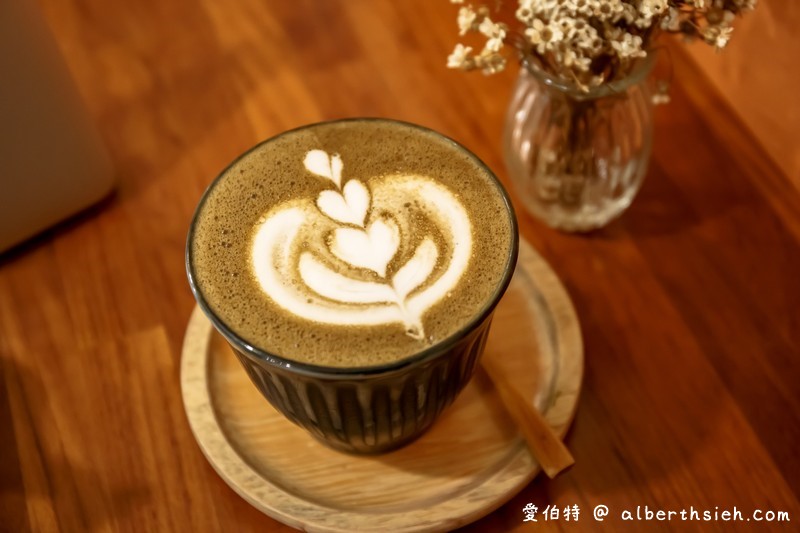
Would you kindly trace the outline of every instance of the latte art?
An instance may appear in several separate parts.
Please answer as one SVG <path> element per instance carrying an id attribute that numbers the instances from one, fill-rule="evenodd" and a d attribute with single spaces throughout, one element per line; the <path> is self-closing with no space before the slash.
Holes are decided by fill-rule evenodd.
<path id="1" fill-rule="evenodd" d="M 343 179 L 344 163 L 339 155 L 312 149 L 303 160 L 309 179 L 319 181 L 322 190 L 314 197 L 292 199 L 273 207 L 262 218 L 254 233 L 251 257 L 253 271 L 260 287 L 274 303 L 296 316 L 319 323 L 347 326 L 369 326 L 397 323 L 404 327 L 407 335 L 417 339 L 425 338 L 424 315 L 437 303 L 448 296 L 467 270 L 472 252 L 472 229 L 467 211 L 452 191 L 431 178 L 415 174 L 392 174 L 374 177 Z"/>
<path id="2" fill-rule="evenodd" d="M 197 300 L 228 334 L 254 350 L 300 364 L 357 369 L 379 367 L 419 355 L 443 343 L 455 342 L 487 313 L 513 264 L 516 233 L 507 200 L 496 178 L 477 158 L 449 139 L 421 127 L 379 119 L 356 119 L 316 124 L 286 132 L 257 145 L 231 163 L 209 187 L 197 209 L 187 245 L 187 268 Z"/>

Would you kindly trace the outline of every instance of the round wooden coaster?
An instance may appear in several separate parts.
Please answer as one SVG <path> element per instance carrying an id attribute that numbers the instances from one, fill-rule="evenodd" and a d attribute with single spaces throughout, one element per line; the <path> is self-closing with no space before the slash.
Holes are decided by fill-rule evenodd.
<path id="1" fill-rule="evenodd" d="M 448 530 L 472 522 L 502 505 L 520 491 L 540 470 L 488 380 L 480 372 L 426 434 L 408 446 L 388 454 L 359 457 L 328 449 L 282 416 L 257 392 L 224 340 L 217 334 L 199 308 L 195 308 L 187 329 L 182 353 L 181 384 L 186 412 L 195 438 L 212 466 L 234 491 L 261 511 L 286 524 L 309 531 L 346 532 L 361 530 L 420 531 Z M 496 358 L 519 391 L 531 399 L 560 436 L 566 432 L 577 407 L 583 371 L 583 349 L 578 320 L 567 292 L 544 260 L 523 240 L 517 270 L 507 293 L 497 308 L 484 357 Z"/>

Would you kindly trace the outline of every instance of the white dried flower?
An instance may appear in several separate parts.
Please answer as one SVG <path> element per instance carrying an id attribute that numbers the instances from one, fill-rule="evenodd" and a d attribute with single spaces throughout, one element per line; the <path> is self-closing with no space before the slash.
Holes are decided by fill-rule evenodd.
<path id="1" fill-rule="evenodd" d="M 642 39 L 640 36 L 631 34 L 624 31 L 620 31 L 617 39 L 610 42 L 611 46 L 617 53 L 620 58 L 627 59 L 646 57 L 646 53 L 642 48 Z"/>
<path id="2" fill-rule="evenodd" d="M 447 67 L 454 69 L 470 69 L 472 61 L 470 59 L 469 55 L 472 51 L 472 47 L 467 47 L 461 44 L 456 44 L 456 45 L 452 53 L 447 57 Z"/>
<path id="3" fill-rule="evenodd" d="M 506 33 L 502 26 L 499 24 L 492 22 L 489 17 L 485 17 L 481 22 L 478 28 L 478 31 L 485 36 L 490 39 L 495 38 L 504 39 Z"/>
<path id="4" fill-rule="evenodd" d="M 616 22 L 623 13 L 623 4 L 621 0 L 608 0 L 606 1 L 599 1 L 594 4 L 592 14 L 601 20 Z"/>
<path id="5" fill-rule="evenodd" d="M 591 60 L 587 57 L 581 55 L 572 49 L 564 49 L 561 61 L 566 67 L 575 69 L 580 72 L 587 72 L 590 66 Z"/>
<path id="6" fill-rule="evenodd" d="M 636 21 L 638 17 L 638 13 L 635 6 L 631 4 L 627 3 L 623 3 L 622 8 L 623 8 L 619 20 L 623 21 L 626 24 L 632 24 Z"/>
<path id="7" fill-rule="evenodd" d="M 730 39 L 733 29 L 732 27 L 720 25 L 721 26 L 708 26 L 703 32 L 703 39 L 708 43 L 713 45 L 718 50 L 720 50 L 726 46 Z"/>
<path id="8" fill-rule="evenodd" d="M 487 40 L 487 41 L 484 47 L 484 51 L 494 53 L 498 53 L 503 47 L 503 39 L 499 38 L 491 38 Z"/>
<path id="9" fill-rule="evenodd" d="M 545 26 L 544 22 L 540 19 L 534 19 L 530 27 L 524 31 L 525 36 L 527 37 L 530 43 L 534 45 L 538 45 L 545 42 L 544 38 L 543 33 Z"/>
<path id="10" fill-rule="evenodd" d="M 588 25 L 584 25 L 580 29 L 575 31 L 571 40 L 574 46 L 581 49 L 589 50 L 595 47 L 595 42 L 598 36 L 597 31 L 592 27 Z"/>
<path id="11" fill-rule="evenodd" d="M 670 7 L 666 16 L 662 19 L 661 28 L 668 31 L 673 32 L 678 32 L 680 29 L 681 18 L 680 17 L 680 11 L 674 7 Z"/>
<path id="12" fill-rule="evenodd" d="M 668 4 L 667 0 L 642 0 L 639 6 L 639 13 L 644 17 L 651 19 L 664 13 L 668 8 Z"/>
<path id="13" fill-rule="evenodd" d="M 459 30 L 459 35 L 463 36 L 468 32 L 472 30 L 475 22 L 477 18 L 477 14 L 471 6 L 465 6 L 460 8 L 457 18 L 457 23 Z"/>
<path id="14" fill-rule="evenodd" d="M 552 24 L 546 24 L 540 19 L 535 19 L 530 27 L 525 31 L 525 35 L 531 44 L 537 47 L 540 54 L 543 54 L 546 50 L 551 49 L 553 44 L 563 40 L 565 35 L 563 30 L 559 26 Z"/>
<path id="15" fill-rule="evenodd" d="M 534 16 L 534 11 L 531 6 L 529 2 L 525 3 L 520 1 L 520 7 L 516 10 L 515 15 L 516 19 L 525 24 L 528 25 L 533 22 Z"/>
<path id="16" fill-rule="evenodd" d="M 506 59 L 500 54 L 491 52 L 484 49 L 481 54 L 475 57 L 475 68 L 479 68 L 484 74 L 488 75 L 496 73 L 504 70 L 507 63 Z"/>
<path id="17" fill-rule="evenodd" d="M 525 5 L 533 10 L 535 14 L 540 15 L 550 13 L 560 7 L 564 2 L 564 0 L 529 0 L 531 1 L 520 2 L 520 5 Z"/>

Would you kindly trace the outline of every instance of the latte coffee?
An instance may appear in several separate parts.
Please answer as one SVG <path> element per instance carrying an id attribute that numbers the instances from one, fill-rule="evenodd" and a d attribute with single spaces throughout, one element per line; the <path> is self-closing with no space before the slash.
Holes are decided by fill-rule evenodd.
<path id="1" fill-rule="evenodd" d="M 285 133 L 253 148 L 229 166 L 207 191 L 197 211 L 188 243 L 187 257 L 189 273 L 197 297 L 229 332 L 248 346 L 286 360 L 323 367 L 372 367 L 396 362 L 419 353 L 471 326 L 495 300 L 514 256 L 516 233 L 510 208 L 494 176 L 480 161 L 455 143 L 422 127 L 370 118 L 317 124 Z"/>

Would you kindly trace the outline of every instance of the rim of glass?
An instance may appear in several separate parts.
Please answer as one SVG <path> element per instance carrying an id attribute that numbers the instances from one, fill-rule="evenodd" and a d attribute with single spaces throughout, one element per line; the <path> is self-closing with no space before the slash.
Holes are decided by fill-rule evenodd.
<path id="1" fill-rule="evenodd" d="M 190 287 L 196 301 L 205 314 L 220 333 L 241 352 L 252 358 L 287 371 L 312 377 L 327 379 L 337 379 L 343 376 L 351 379 L 364 378 L 393 373 L 408 367 L 433 360 L 463 339 L 491 314 L 505 292 L 512 278 L 518 257 L 519 233 L 515 212 L 508 193 L 493 171 L 470 150 L 460 143 L 447 136 L 429 128 L 400 120 L 374 117 L 336 119 L 308 124 L 279 133 L 258 143 L 238 156 L 219 173 L 202 194 L 191 220 L 185 249 L 185 267 Z M 259 148 L 286 135 L 322 125 L 349 122 L 381 122 L 409 127 L 434 136 L 464 152 L 485 172 L 498 191 L 509 216 L 511 252 L 504 266 L 502 278 L 484 306 L 465 324 L 454 333 L 420 352 L 391 363 L 362 367 L 339 367 L 318 365 L 301 362 L 269 352 L 250 343 L 222 321 L 210 307 L 197 284 L 192 262 L 192 245 L 197 219 L 210 193 L 233 166 Z"/>
<path id="2" fill-rule="evenodd" d="M 657 54 L 656 50 L 648 50 L 644 58 L 639 59 L 628 74 L 623 78 L 602 84 L 587 91 L 583 91 L 576 85 L 545 71 L 533 60 L 527 56 L 521 58 L 521 64 L 525 70 L 546 86 L 559 90 L 577 99 L 594 99 L 622 93 L 630 87 L 643 81 L 651 72 L 656 60 Z"/>

